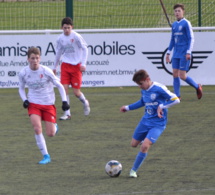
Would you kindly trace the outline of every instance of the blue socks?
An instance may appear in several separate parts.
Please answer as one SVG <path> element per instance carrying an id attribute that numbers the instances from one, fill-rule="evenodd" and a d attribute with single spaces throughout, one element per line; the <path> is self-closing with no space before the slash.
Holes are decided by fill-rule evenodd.
<path id="1" fill-rule="evenodd" d="M 198 89 L 198 85 L 192 78 L 187 76 L 187 78 L 185 80 L 186 84 L 187 82 L 188 84 L 196 89 Z"/>
<path id="2" fill-rule="evenodd" d="M 178 77 L 174 78 L 173 81 L 174 92 L 179 98 L 180 96 L 180 78 Z M 184 81 L 188 84 L 196 89 L 198 89 L 199 86 L 198 85 L 192 78 L 187 76 L 187 77 Z"/>
<path id="3" fill-rule="evenodd" d="M 138 169 L 140 167 L 147 156 L 147 153 L 145 153 L 139 152 L 137 155 L 133 165 L 132 170 L 134 170 L 136 172 Z"/>
<path id="4" fill-rule="evenodd" d="M 178 96 L 176 97 L 180 97 L 180 78 L 178 77 L 174 77 L 173 82 L 174 89 L 174 93 Z"/>

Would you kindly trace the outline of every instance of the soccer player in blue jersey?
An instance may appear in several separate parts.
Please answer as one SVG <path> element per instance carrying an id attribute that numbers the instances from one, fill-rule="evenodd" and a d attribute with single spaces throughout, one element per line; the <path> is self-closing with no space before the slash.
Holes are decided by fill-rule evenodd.
<path id="1" fill-rule="evenodd" d="M 202 94 L 202 87 L 201 85 L 196 83 L 191 77 L 187 76 L 186 72 L 189 70 L 189 64 L 190 66 L 192 52 L 194 41 L 194 37 L 191 24 L 188 20 L 184 18 L 184 5 L 182 4 L 177 4 L 173 6 L 174 12 L 174 13 L 177 20 L 172 24 L 172 31 L 171 40 L 168 49 L 166 57 L 166 62 L 169 63 L 171 62 L 170 57 L 170 53 L 173 48 L 174 48 L 173 57 L 172 57 L 173 79 L 174 92 L 179 98 L 181 97 L 180 90 L 180 79 L 181 79 L 191 86 L 195 88 L 197 93 L 197 98 L 201 100 Z"/>
<path id="2" fill-rule="evenodd" d="M 135 178 L 137 177 L 137 171 L 147 156 L 150 147 L 155 143 L 166 128 L 167 120 L 167 109 L 172 106 L 176 104 L 180 103 L 179 98 L 173 93 L 168 90 L 167 87 L 159 83 L 151 81 L 151 80 L 148 74 L 145 70 L 140 70 L 135 73 L 133 77 L 133 81 L 138 84 L 141 89 L 141 96 L 140 100 L 136 102 L 129 105 L 125 105 L 120 108 L 120 112 L 126 112 L 130 110 L 134 110 L 145 106 L 145 113 L 141 120 L 134 131 L 131 143 L 131 147 L 137 147 L 141 142 L 140 150 L 137 155 L 132 168 L 129 176 Z"/>

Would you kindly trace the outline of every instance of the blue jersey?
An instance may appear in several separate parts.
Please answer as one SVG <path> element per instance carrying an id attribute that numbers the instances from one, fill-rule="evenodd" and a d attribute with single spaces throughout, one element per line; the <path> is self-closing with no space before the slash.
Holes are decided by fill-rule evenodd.
<path id="1" fill-rule="evenodd" d="M 133 110 L 145 106 L 145 113 L 143 117 L 142 118 L 142 122 L 144 125 L 151 126 L 158 125 L 165 126 L 167 122 L 167 108 L 171 107 L 171 106 L 180 102 L 180 101 L 176 95 L 168 90 L 167 87 L 159 83 L 155 82 L 154 81 L 151 87 L 150 85 L 150 88 L 146 90 L 141 90 L 141 92 L 142 96 L 140 100 L 128 106 L 129 110 Z M 163 111 L 163 117 L 161 118 L 158 117 L 157 110 L 159 105 L 162 105 Z"/>
<path id="2" fill-rule="evenodd" d="M 174 47 L 173 58 L 184 58 L 186 54 L 191 54 L 193 47 L 194 41 L 194 37 L 191 24 L 187 19 L 184 18 L 179 21 L 175 21 L 172 25 L 172 32 L 170 44 L 167 51 L 168 55 Z"/>

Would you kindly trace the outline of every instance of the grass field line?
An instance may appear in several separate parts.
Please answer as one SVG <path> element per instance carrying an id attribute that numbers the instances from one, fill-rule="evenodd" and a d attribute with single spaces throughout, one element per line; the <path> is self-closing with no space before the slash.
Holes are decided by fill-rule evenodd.
<path id="1" fill-rule="evenodd" d="M 99 93 L 101 92 L 97 93 L 86 92 L 83 94 L 86 94 L 92 96 L 106 96 L 112 94 L 110 95 L 119 96 L 124 95 L 131 96 L 140 94 L 138 90 L 137 92 L 127 92 L 123 93 L 119 92 L 120 93 L 114 92 L 105 92 Z M 6 97 L 4 96 L 10 97 L 14 97 L 14 94 L 0 94 L 0 97 Z M 206 94 L 210 95 L 214 95 L 215 94 L 215 90 L 214 92 L 204 92 L 203 95 Z M 195 95 L 195 92 L 183 92 L 183 94 L 190 94 L 194 93 Z M 60 97 L 60 95 L 56 93 L 56 96 Z M 75 95 L 71 94 L 71 97 Z"/>
<path id="2" fill-rule="evenodd" d="M 94 92 L 89 92 L 88 93 L 87 88 L 85 88 L 86 91 L 82 90 L 84 91 L 84 94 L 92 96 L 103 96 L 110 95 L 110 94 L 115 96 L 126 95 L 131 96 L 135 95 L 140 94 L 140 91 L 137 87 L 137 91 L 133 91 L 129 92 L 129 88 L 128 90 L 124 89 L 119 89 L 119 91 L 118 92 L 114 91 L 109 90 L 111 91 L 109 92 L 104 92 L 102 88 L 101 91 L 99 89 Z M 2 93 L 1 92 L 0 97 L 6 97 L 4 96 L 10 97 L 14 97 L 14 93 L 9 93 L 11 94 L 5 93 L 7 94 L 3 93 Z M 207 95 L 214 95 L 215 93 L 215 91 L 203 91 L 203 96 L 204 94 Z M 195 91 L 193 90 L 188 91 L 190 92 L 186 91 L 183 91 L 183 94 L 195 94 Z M 55 93 L 56 96 L 60 97 L 60 95 L 57 90 Z M 71 98 L 73 96 L 72 91 L 70 91 Z M 18 90 L 17 88 L 17 93 L 15 94 L 19 95 Z M 173 91 L 172 89 L 169 90 Z M 90 90 L 92 89 L 93 91 L 92 87 Z M 121 91 L 124 90 L 124 92 Z"/>
<path id="3" fill-rule="evenodd" d="M 114 193 L 108 194 L 110 193 L 106 194 L 98 194 L 101 195 L 126 195 L 130 194 L 128 195 L 133 194 L 153 194 L 168 193 L 173 193 L 171 194 L 177 193 L 181 193 L 185 192 L 183 193 L 192 192 L 206 192 L 211 191 L 211 192 L 215 191 L 215 188 L 208 188 L 206 189 L 191 189 L 187 190 L 189 189 L 173 190 L 175 191 L 171 190 L 155 191 L 149 191 L 133 192 L 128 192 Z"/>
<path id="4" fill-rule="evenodd" d="M 127 92 L 123 93 L 119 92 L 120 93 L 114 92 L 110 92 L 104 93 L 106 92 L 98 93 L 93 93 L 95 94 L 85 92 L 85 94 L 90 94 L 92 96 L 100 96 L 111 95 L 109 94 L 117 96 L 122 95 L 127 95 L 129 96 L 134 95 L 138 95 L 140 91 L 137 90 L 137 92 Z M 215 90 L 214 92 L 203 92 L 203 96 L 205 94 L 211 95 L 214 95 L 215 94 Z M 183 92 L 183 94 L 194 94 L 195 96 L 195 90 L 194 92 L 192 91 L 188 92 Z"/>

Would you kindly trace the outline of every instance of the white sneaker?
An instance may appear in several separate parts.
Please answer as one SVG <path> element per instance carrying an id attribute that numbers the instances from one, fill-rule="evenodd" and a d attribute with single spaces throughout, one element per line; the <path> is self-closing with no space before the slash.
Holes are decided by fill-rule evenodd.
<path id="1" fill-rule="evenodd" d="M 69 115 L 64 115 L 60 117 L 59 120 L 70 120 L 71 118 L 71 116 Z"/>
<path id="2" fill-rule="evenodd" d="M 130 172 L 129 177 L 133 178 L 137 178 L 137 175 L 135 171 L 131 169 Z"/>
<path id="3" fill-rule="evenodd" d="M 89 101 L 87 100 L 85 100 L 85 103 L 83 107 L 84 107 L 84 115 L 86 116 L 90 114 L 90 110 Z"/>

